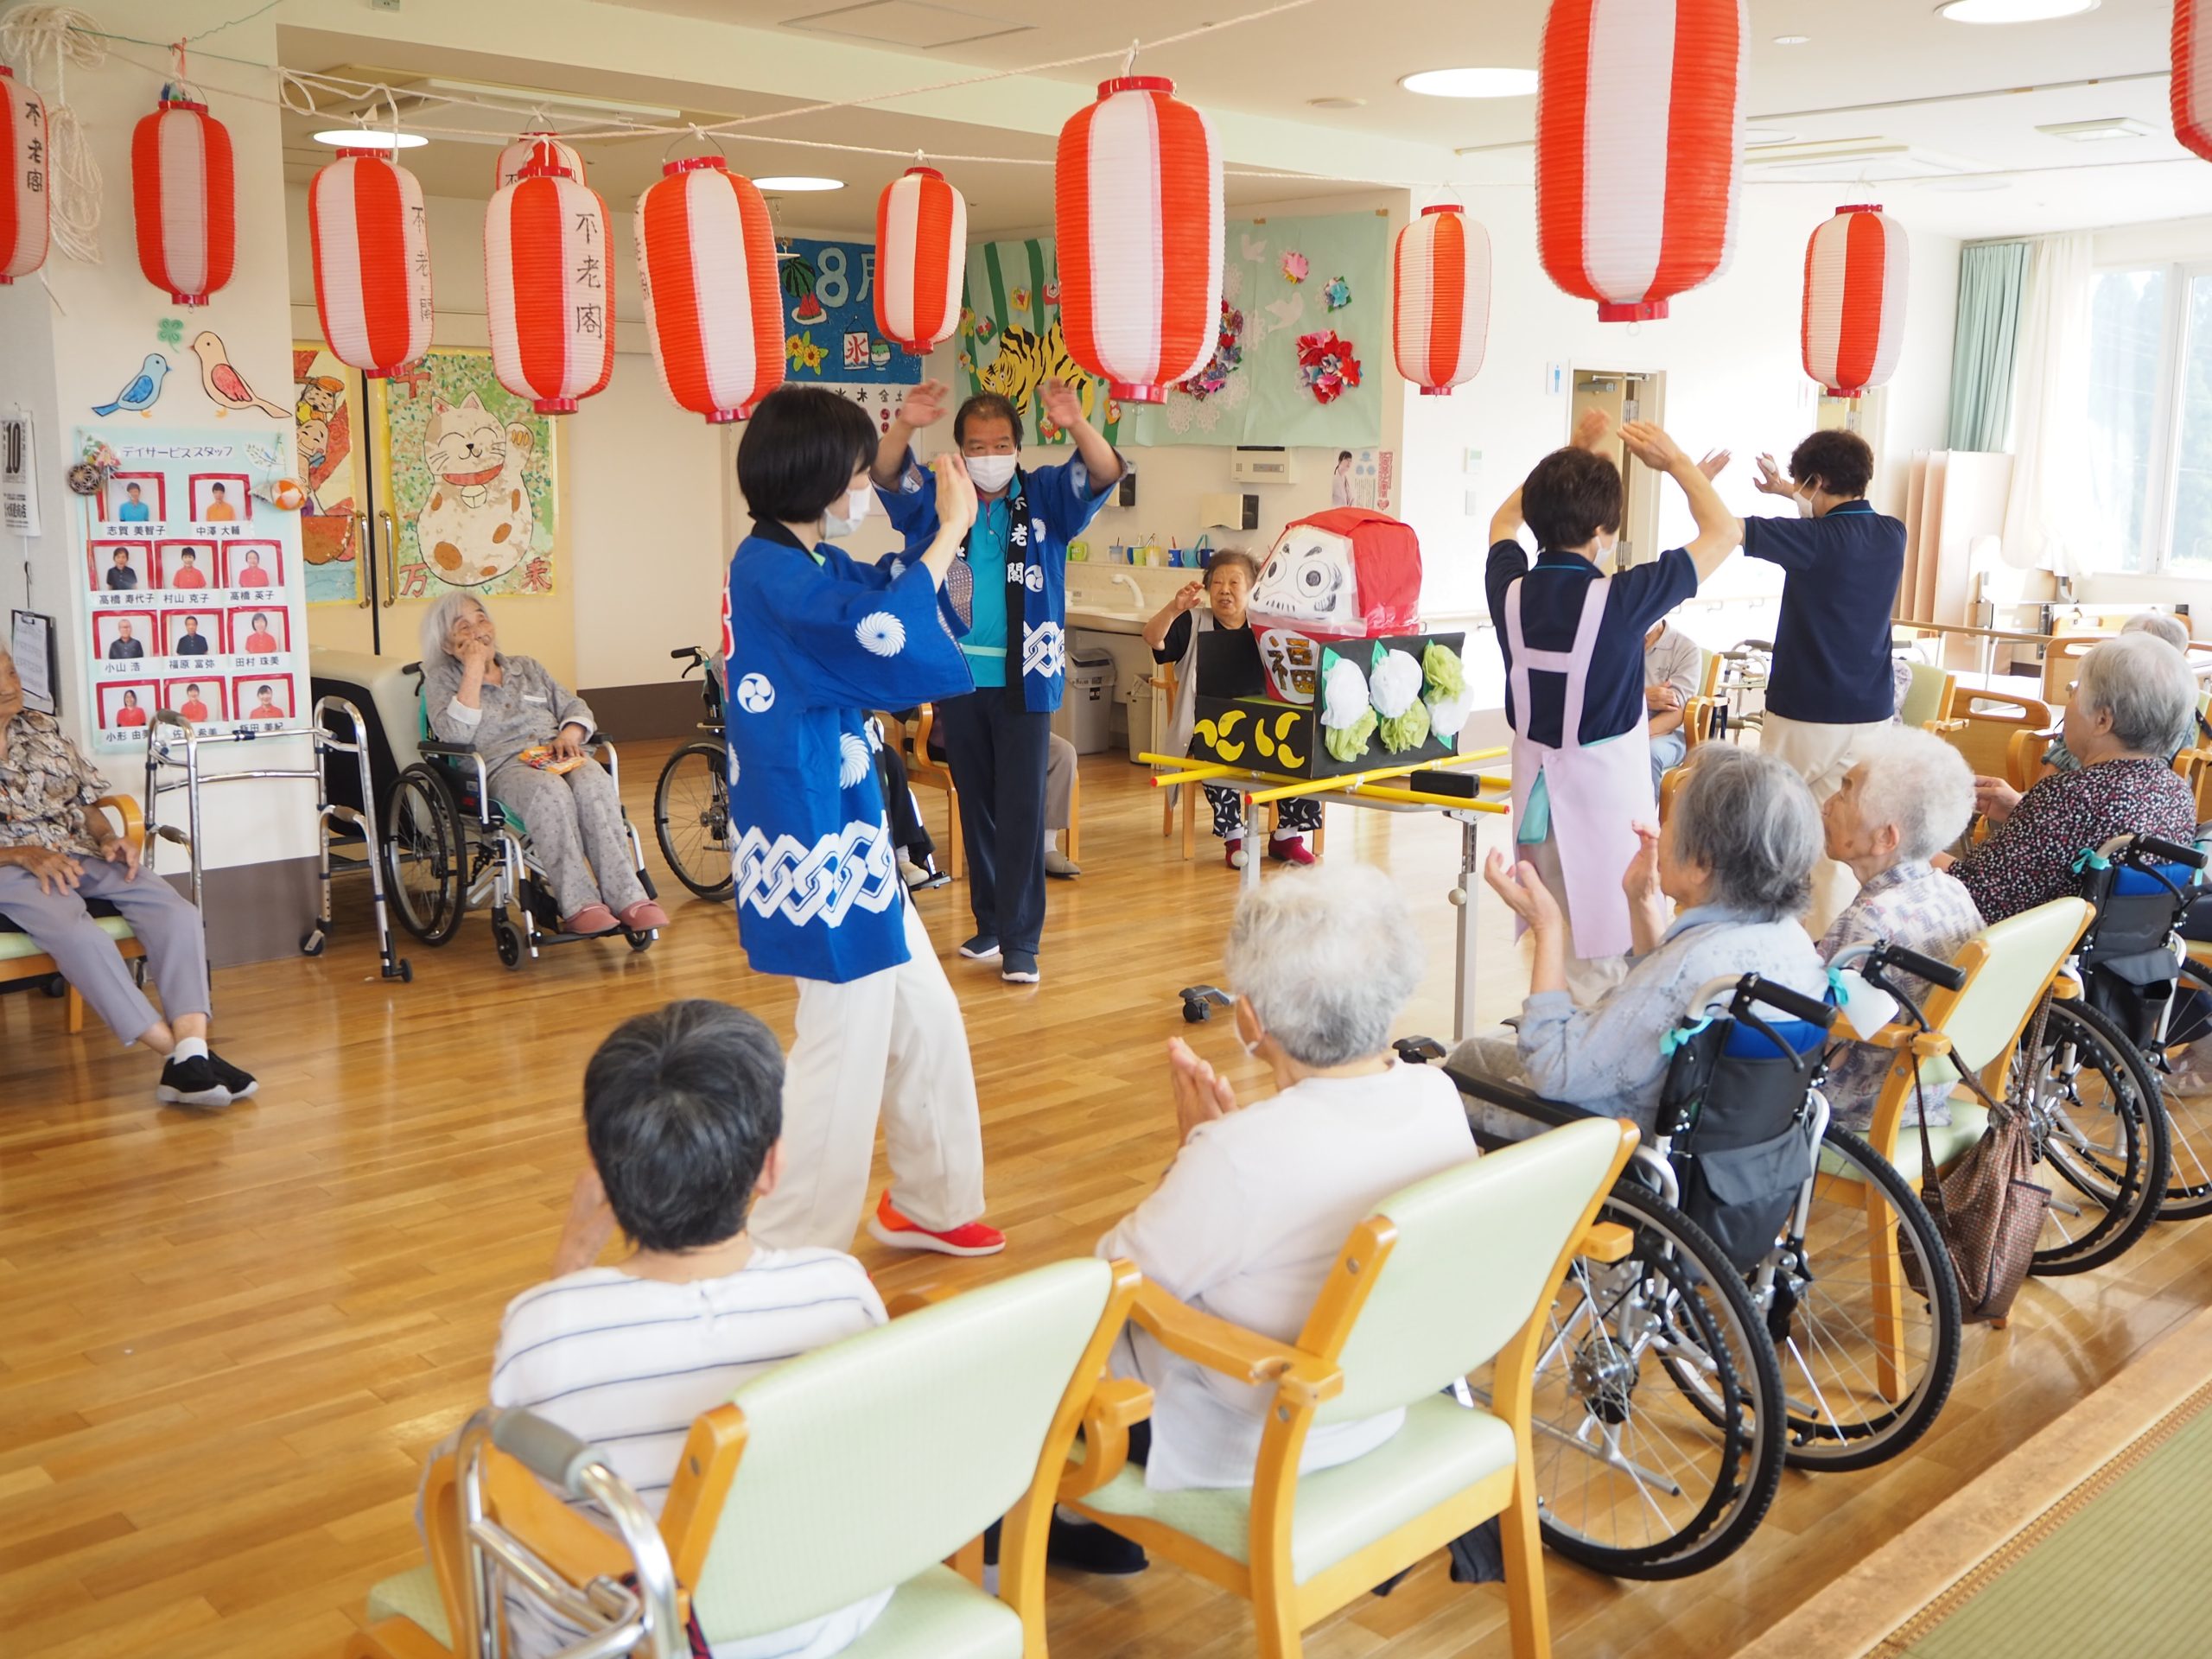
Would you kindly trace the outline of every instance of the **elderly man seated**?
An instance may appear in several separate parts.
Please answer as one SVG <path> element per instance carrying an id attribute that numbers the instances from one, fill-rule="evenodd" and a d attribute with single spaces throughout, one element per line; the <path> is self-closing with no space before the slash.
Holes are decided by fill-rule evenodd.
<path id="1" fill-rule="evenodd" d="M 1267 1335 L 1291 1340 L 1298 1335 L 1350 1230 L 1390 1193 L 1477 1155 L 1458 1092 L 1440 1071 L 1402 1064 L 1389 1049 L 1390 1027 L 1421 977 L 1421 951 L 1408 907 L 1386 874 L 1371 867 L 1344 865 L 1319 874 L 1288 873 L 1244 895 L 1235 912 L 1224 957 L 1228 983 L 1238 988 L 1234 1022 L 1243 1047 L 1269 1067 L 1275 1091 L 1249 1105 L 1179 1039 L 1169 1044 L 1178 1152 L 1155 1190 L 1097 1244 L 1101 1257 L 1132 1259 L 1148 1279 L 1200 1310 Z M 1168 1353 L 1134 1327 L 1121 1337 L 1109 1366 L 1116 1375 L 1142 1379 L 1155 1391 L 1148 1437 L 1133 1436 L 1131 1452 L 1154 1490 L 1241 1487 L 1252 1480 L 1269 1391 L 1238 1384 Z M 1133 1572 L 1145 1564 L 1142 1549 L 1098 1526 L 1055 1522 L 1053 1559 L 1097 1572 Z M 1300 1465 L 1307 1472 L 1346 1463 L 1389 1440 L 1403 1419 L 1397 1412 L 1313 1429 Z"/>
<path id="2" fill-rule="evenodd" d="M 161 1103 L 218 1109 L 256 1092 L 256 1079 L 213 1054 L 207 1044 L 211 1000 L 200 918 L 188 901 L 142 866 L 138 847 L 115 833 L 94 802 L 110 792 L 105 779 L 49 716 L 27 709 L 14 659 L 0 650 L 0 913 L 30 937 L 126 1046 L 137 1041 L 165 1058 L 156 1096 Z M 87 900 L 105 901 L 123 916 L 145 950 L 163 1006 L 159 1014 L 140 991 L 118 949 L 87 910 Z"/>
<path id="3" fill-rule="evenodd" d="M 2080 769 L 2052 772 L 2023 794 L 1996 778 L 1976 778 L 1977 806 L 1998 828 L 1956 864 L 1938 857 L 1967 888 L 1986 921 L 1994 923 L 2076 890 L 2075 862 L 2082 855 L 2122 834 L 2151 835 L 2184 843 L 2193 841 L 2197 822 L 2194 791 L 2171 768 L 2170 757 L 2188 741 L 2197 708 L 2196 682 L 2181 652 L 2148 632 L 2122 633 L 2095 646 L 2081 658 L 2078 683 L 2064 719 L 2063 735 Z"/>
<path id="4" fill-rule="evenodd" d="M 1857 760 L 1822 809 L 1827 855 L 1849 868 L 1861 884 L 1857 896 L 1827 931 L 1817 948 L 1824 962 L 1850 945 L 1882 941 L 1948 963 L 1984 925 L 1972 898 L 1957 880 L 1935 868 L 1930 860 L 1964 833 L 1974 812 L 1974 779 L 1959 751 L 1925 730 L 1898 728 L 1862 738 L 1855 747 Z M 1893 1054 L 1867 1043 L 1856 1041 L 1832 1060 L 1824 1088 L 1835 1123 L 1853 1132 L 1867 1129 Z M 1928 1103 L 1931 1125 L 1949 1122 L 1944 1090 Z M 1917 1001 L 1930 988 L 1913 976 L 1899 974 L 1897 982 Z M 1916 1122 L 1918 1107 L 1908 1104 L 1905 1122 Z"/>
<path id="5" fill-rule="evenodd" d="M 1484 878 L 1528 925 L 1535 944 L 1531 985 L 1517 1029 L 1478 1034 L 1458 1046 L 1448 1062 L 1453 1070 L 1495 1078 L 1599 1115 L 1631 1118 L 1648 1135 L 1653 1128 L 1669 1061 L 1662 1043 L 1703 985 L 1753 972 L 1807 995 L 1826 996 L 1826 971 L 1799 919 L 1809 899 L 1813 861 L 1823 849 L 1819 810 L 1804 780 L 1782 761 L 1722 744 L 1700 746 L 1663 830 L 1637 825 L 1641 846 L 1624 874 L 1636 945 L 1626 977 L 1592 1004 L 1577 1007 L 1566 988 L 1566 930 L 1559 905 L 1529 862 L 1511 867 L 1494 850 Z M 1483 1103 L 1483 1132 L 1507 1139 L 1526 1138 L 1541 1127 L 1501 1105 Z"/>

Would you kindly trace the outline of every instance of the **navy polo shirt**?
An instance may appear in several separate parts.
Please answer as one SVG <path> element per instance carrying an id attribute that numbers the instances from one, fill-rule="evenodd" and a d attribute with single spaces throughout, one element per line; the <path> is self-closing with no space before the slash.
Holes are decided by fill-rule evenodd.
<path id="1" fill-rule="evenodd" d="M 1526 552 L 1516 540 L 1495 544 L 1489 554 L 1485 581 L 1490 609 L 1508 673 L 1506 713 L 1514 729 L 1534 742 L 1550 747 L 1560 747 L 1566 683 L 1564 675 L 1541 670 L 1530 671 L 1531 709 L 1525 722 L 1514 703 L 1511 685 L 1512 655 L 1504 610 L 1507 591 L 1516 579 L 1522 580 L 1521 606 L 1524 639 L 1531 650 L 1569 652 L 1573 645 L 1588 582 L 1602 575 L 1596 565 L 1578 553 L 1542 551 L 1531 569 Z M 1643 638 L 1652 626 L 1698 591 L 1698 573 L 1688 550 L 1677 548 L 1612 577 L 1588 673 L 1579 740 L 1584 746 L 1629 733 L 1646 721 Z"/>
<path id="2" fill-rule="evenodd" d="M 1789 720 L 1821 724 L 1867 724 L 1890 721 L 1897 712 L 1891 665 L 1891 621 L 1903 571 L 1907 531 L 1901 520 L 1875 512 L 1864 499 L 1845 502 L 1819 518 L 1757 518 L 1745 520 L 1745 553 L 1781 566 L 1786 573 L 1766 699 L 1766 709 Z"/>

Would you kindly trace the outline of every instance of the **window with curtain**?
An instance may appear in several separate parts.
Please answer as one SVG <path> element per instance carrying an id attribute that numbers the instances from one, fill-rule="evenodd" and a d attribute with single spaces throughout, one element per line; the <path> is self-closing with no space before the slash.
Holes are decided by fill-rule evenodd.
<path id="1" fill-rule="evenodd" d="M 2089 563 L 2098 570 L 2212 575 L 2212 268 L 2170 264 L 2100 270 L 2093 291 L 2089 404 L 2088 486 L 2099 530 Z"/>

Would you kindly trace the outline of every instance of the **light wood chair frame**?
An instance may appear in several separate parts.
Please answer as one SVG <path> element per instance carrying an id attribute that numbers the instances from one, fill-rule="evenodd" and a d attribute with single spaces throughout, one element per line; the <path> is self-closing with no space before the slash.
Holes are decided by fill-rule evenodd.
<path id="1" fill-rule="evenodd" d="M 111 812 L 118 822 L 122 836 L 143 853 L 146 842 L 141 809 L 134 798 L 118 794 L 102 797 L 93 806 Z M 51 956 L 41 953 L 0 961 L 0 983 L 48 978 L 60 974 L 60 966 Z M 81 1035 L 86 1014 L 82 995 L 73 983 L 65 992 L 65 1026 L 69 1036 Z M 112 941 L 124 961 L 143 961 L 146 954 L 143 944 L 134 937 Z"/>
<path id="2" fill-rule="evenodd" d="M 1163 791 L 1162 837 L 1171 837 L 1174 835 L 1179 804 L 1181 814 L 1182 855 L 1186 861 L 1195 857 L 1198 803 L 1204 794 L 1201 786 L 1192 784 L 1174 785 Z M 1171 709 L 1174 703 L 1178 681 L 1174 664 L 1161 664 L 1159 674 L 1145 683 L 1162 693 Z M 1321 820 L 1313 835 L 1313 850 L 1318 855 L 1325 851 L 1326 808 L 1323 804 Z M 1281 803 L 1269 803 L 1268 809 L 1270 836 L 1280 828 Z"/>
<path id="3" fill-rule="evenodd" d="M 959 796 L 948 765 L 935 759 L 929 751 L 929 738 L 938 719 L 932 702 L 920 704 L 912 726 L 890 711 L 876 711 L 876 717 L 882 722 L 887 741 L 898 748 L 906 762 L 910 784 L 944 791 L 949 813 L 944 869 L 953 880 L 961 880 L 966 872 Z"/>
<path id="4" fill-rule="evenodd" d="M 2024 790 L 2036 779 L 2032 771 L 2015 771 L 2038 760 L 2056 722 L 2050 704 L 2042 699 L 1972 687 L 1958 687 L 1954 692 L 1948 714 L 1925 726 L 1953 744 L 1978 774 L 2005 776 L 2014 787 Z"/>
<path id="5" fill-rule="evenodd" d="M 1297 1659 L 1303 1630 L 1492 1516 L 1501 1516 L 1514 1659 L 1542 1659 L 1551 1652 L 1533 1459 L 1533 1368 L 1548 1333 L 1551 1301 L 1543 1297 L 1493 1362 L 1490 1412 L 1510 1427 L 1516 1448 L 1515 1462 L 1300 1584 L 1294 1575 L 1292 1546 L 1300 1459 L 1317 1410 L 1344 1387 L 1339 1359 L 1398 1236 L 1387 1217 L 1377 1215 L 1352 1229 L 1295 1344 L 1270 1338 L 1191 1307 L 1149 1282 L 1138 1290 L 1131 1321 L 1172 1353 L 1248 1385 L 1274 1387 L 1252 1484 L 1249 1566 L 1155 1520 L 1087 1509 L 1083 1499 L 1116 1478 L 1127 1465 L 1128 1429 L 1151 1414 L 1150 1390 L 1125 1379 L 1102 1383 L 1084 1421 L 1084 1453 L 1060 1481 L 1059 1501 L 1253 1605 L 1261 1659 Z M 1624 1120 L 1616 1153 L 1544 1283 L 1556 1286 L 1578 1253 L 1618 1260 L 1629 1248 L 1624 1230 L 1594 1221 L 1637 1142 L 1637 1130 Z"/>

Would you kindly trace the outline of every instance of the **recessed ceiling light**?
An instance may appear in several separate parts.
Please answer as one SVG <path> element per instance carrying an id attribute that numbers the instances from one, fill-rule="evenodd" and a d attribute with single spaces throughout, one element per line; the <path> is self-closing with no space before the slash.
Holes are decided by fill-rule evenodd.
<path id="1" fill-rule="evenodd" d="M 316 132 L 312 136 L 316 143 L 334 147 L 369 150 L 391 150 L 419 148 L 429 142 L 423 135 L 389 130 L 334 129 Z"/>
<path id="2" fill-rule="evenodd" d="M 1779 46 L 1794 47 L 1809 43 L 1810 37 L 1803 35 L 1785 35 L 1774 37 L 1773 43 Z"/>
<path id="3" fill-rule="evenodd" d="M 2048 136 L 2083 143 L 2149 137 L 2156 136 L 2156 130 L 2148 124 L 2131 118 L 2116 117 L 2097 119 L 2039 125 L 2037 130 Z"/>
<path id="4" fill-rule="evenodd" d="M 1427 96 L 1459 99 L 1499 99 L 1533 95 L 1537 88 L 1537 73 L 1533 69 L 1498 67 L 1460 67 L 1414 73 L 1402 78 L 1398 84 L 1408 92 Z"/>
<path id="5" fill-rule="evenodd" d="M 1366 100 L 1361 98 L 1344 96 L 1327 96 L 1307 99 L 1309 107 L 1332 111 L 1354 109 L 1364 106 Z"/>
<path id="6" fill-rule="evenodd" d="M 2101 0 L 1946 0 L 1936 8 L 1940 15 L 1951 21 L 1975 24 L 2012 24 L 2049 20 L 2076 15 L 2097 9 Z"/>
<path id="7" fill-rule="evenodd" d="M 763 192 L 778 193 L 804 193 L 836 191 L 844 188 L 844 181 L 830 178 L 806 175 L 756 177 L 753 181 Z"/>

